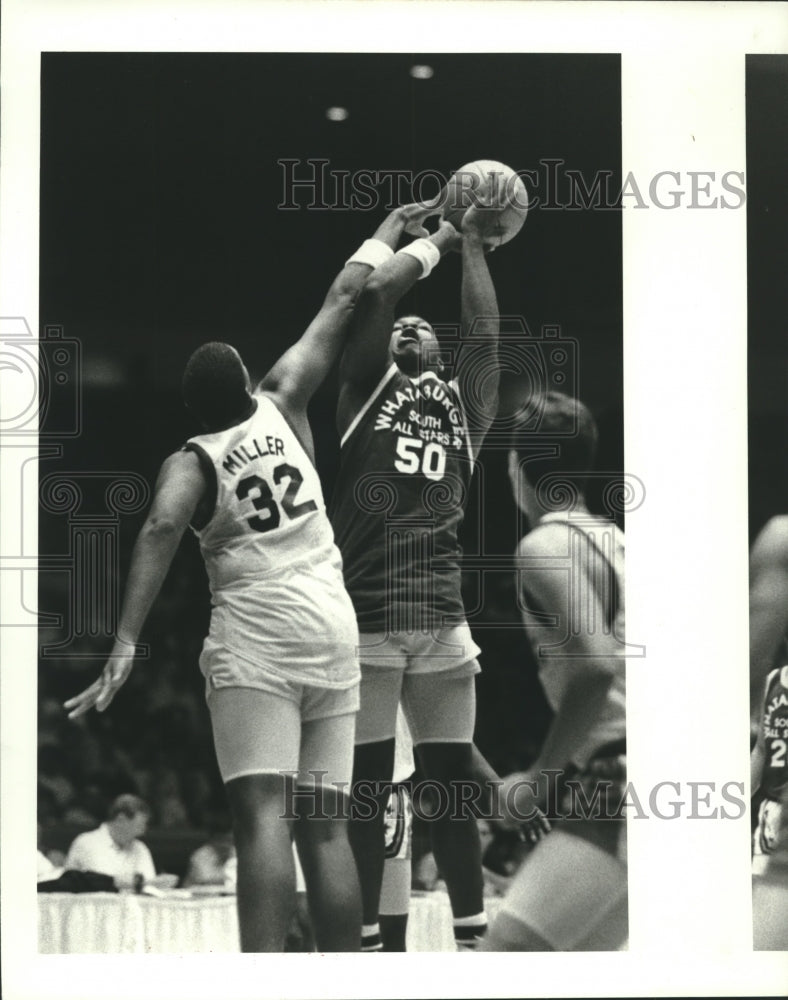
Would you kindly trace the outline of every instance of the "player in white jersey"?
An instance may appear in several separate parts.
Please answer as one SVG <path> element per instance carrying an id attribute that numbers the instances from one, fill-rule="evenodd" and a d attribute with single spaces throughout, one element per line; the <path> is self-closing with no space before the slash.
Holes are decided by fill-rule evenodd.
<path id="1" fill-rule="evenodd" d="M 558 795 L 562 797 L 553 831 L 533 848 L 519 870 L 485 942 L 485 950 L 610 950 L 620 947 L 627 936 L 627 874 L 625 850 L 625 822 L 620 807 L 625 778 L 625 743 L 623 535 L 610 521 L 589 514 L 583 495 L 584 480 L 592 464 L 597 437 L 593 419 L 582 403 L 557 393 L 545 394 L 539 432 L 515 431 L 508 467 L 517 504 L 526 514 L 530 529 L 517 551 L 518 596 L 527 633 L 534 646 L 545 691 L 555 715 L 538 757 L 527 772 L 509 776 L 503 786 L 501 804 L 514 822 L 529 814 L 536 805 L 547 809 L 552 771 L 559 775 Z M 547 438 L 558 447 L 558 457 L 534 457 Z"/>
<path id="2" fill-rule="evenodd" d="M 788 515 L 772 517 L 759 534 L 752 548 L 750 563 L 750 665 L 752 726 L 756 741 L 752 752 L 751 793 L 757 797 L 758 821 L 754 839 L 752 894 L 753 912 L 753 945 L 756 950 L 788 950 L 788 665 L 787 647 L 788 627 Z"/>
<path id="3" fill-rule="evenodd" d="M 359 950 L 361 919 L 358 879 L 346 832 L 346 812 L 337 798 L 350 783 L 358 696 L 357 629 L 314 463 L 314 448 L 306 406 L 339 354 L 359 290 L 379 260 L 388 258 L 406 226 L 417 225 L 426 212 L 418 205 L 395 210 L 334 280 L 322 307 L 299 341 L 280 358 L 254 391 L 240 356 L 229 344 L 205 344 L 189 359 L 183 379 L 184 400 L 205 430 L 162 464 L 150 512 L 135 545 L 115 645 L 99 680 L 65 704 L 72 719 L 94 707 L 104 711 L 133 668 L 136 642 L 188 524 L 197 532 L 211 585 L 213 611 L 199 666 L 205 677 L 217 757 L 232 811 L 238 859 L 238 909 L 242 951 L 282 951 L 295 900 L 295 876 L 291 839 L 294 832 L 304 872 L 317 946 L 320 951 Z"/>

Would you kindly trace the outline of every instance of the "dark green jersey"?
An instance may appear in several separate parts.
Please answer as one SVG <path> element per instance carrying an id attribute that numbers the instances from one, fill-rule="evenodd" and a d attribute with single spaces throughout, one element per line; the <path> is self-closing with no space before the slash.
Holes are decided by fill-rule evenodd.
<path id="1" fill-rule="evenodd" d="M 392 365 L 342 437 L 340 473 L 329 510 L 337 543 L 342 553 L 345 583 L 354 605 L 361 633 L 420 631 L 456 624 L 465 620 L 461 591 L 461 549 L 457 536 L 474 467 L 463 406 L 455 383 L 447 383 L 430 371 L 412 379 Z"/>

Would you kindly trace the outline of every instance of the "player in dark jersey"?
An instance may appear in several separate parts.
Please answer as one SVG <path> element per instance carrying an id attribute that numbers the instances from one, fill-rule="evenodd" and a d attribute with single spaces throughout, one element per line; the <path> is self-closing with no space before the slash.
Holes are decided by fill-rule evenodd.
<path id="1" fill-rule="evenodd" d="M 751 765 L 751 792 L 761 800 L 757 803 L 758 821 L 753 844 L 753 945 L 756 950 L 788 950 L 788 664 L 788 520 L 788 516 L 778 516 L 771 519 L 758 535 L 752 549 L 750 564 L 750 663 L 752 722 L 756 738 Z"/>
<path id="2" fill-rule="evenodd" d="M 294 834 L 302 862 L 317 946 L 322 951 L 354 951 L 359 949 L 361 919 L 358 881 L 341 804 L 329 801 L 351 777 L 355 715 L 358 703 L 357 629 L 314 466 L 314 448 L 306 406 L 340 352 L 358 292 L 380 258 L 396 247 L 404 227 L 423 216 L 422 206 L 398 208 L 377 230 L 369 252 L 355 254 L 336 278 L 320 310 L 299 341 L 279 359 L 252 394 L 248 373 L 236 351 L 228 344 L 206 344 L 191 356 L 184 377 L 184 399 L 205 430 L 163 463 L 151 508 L 135 545 L 115 645 L 99 680 L 64 705 L 74 719 L 94 707 L 104 712 L 132 670 L 137 639 L 188 525 L 198 533 L 211 584 L 213 610 L 200 664 L 205 675 L 217 757 L 231 807 L 238 858 L 238 910 L 242 951 L 282 951 L 295 902 L 295 871 L 290 837 Z M 324 771 L 322 814 L 312 815 L 315 795 L 293 796 L 293 786 L 319 780 L 316 768 Z M 294 803 L 296 819 L 286 817 L 286 803 Z"/>
<path id="3" fill-rule="evenodd" d="M 559 774 L 563 797 L 552 832 L 527 855 L 509 890 L 484 945 L 489 951 L 612 950 L 621 947 L 627 935 L 626 823 L 619 807 L 625 784 L 625 721 L 623 535 L 612 522 L 589 512 L 584 500 L 584 483 L 593 463 L 597 433 L 591 413 L 578 401 L 554 392 L 544 394 L 539 431 L 514 430 L 508 468 L 516 502 L 528 519 L 529 530 L 516 552 L 518 597 L 527 634 L 537 656 L 540 678 L 554 716 L 539 754 L 528 771 L 509 776 L 502 787 L 501 806 L 515 822 L 530 814 L 534 806 L 548 807 L 550 772 Z M 557 457 L 538 456 L 547 439 L 559 448 Z"/>
<path id="4" fill-rule="evenodd" d="M 452 226 L 443 222 L 435 234 L 404 247 L 370 277 L 360 294 L 340 371 L 341 384 L 337 418 L 342 441 L 340 470 L 330 510 L 343 561 L 346 584 L 356 610 L 361 638 L 362 687 L 354 768 L 355 792 L 389 781 L 392 772 L 396 711 L 401 698 L 423 774 L 453 792 L 452 780 L 472 777 L 477 650 L 466 622 L 460 587 L 460 548 L 457 536 L 476 456 L 497 409 L 499 310 L 485 255 L 485 235 L 494 229 L 499 205 L 488 188 L 463 218 L 462 239 Z M 459 946 L 473 947 L 485 930 L 480 844 L 475 818 L 464 806 L 453 816 L 451 808 L 430 824 L 435 856 L 448 887 Z M 462 252 L 462 340 L 452 380 L 447 382 L 438 340 L 430 323 L 418 316 L 395 317 L 400 298 L 436 265 L 444 253 L 455 248 Z M 378 908 L 384 856 L 383 817 L 387 796 L 385 789 L 377 798 L 377 810 L 361 806 L 351 821 L 351 840 L 361 876 L 365 940 L 375 941 L 378 933 Z"/>

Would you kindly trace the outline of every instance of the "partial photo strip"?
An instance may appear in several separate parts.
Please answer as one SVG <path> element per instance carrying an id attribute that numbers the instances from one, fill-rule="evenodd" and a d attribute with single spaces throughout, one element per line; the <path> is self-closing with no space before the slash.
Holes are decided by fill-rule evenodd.
<path id="1" fill-rule="evenodd" d="M 786 447 L 788 428 L 788 294 L 785 279 L 788 263 L 788 213 L 784 185 L 788 162 L 788 56 L 750 56 L 746 60 L 747 158 L 748 183 L 748 335 L 750 602 L 750 650 L 753 825 L 753 945 L 756 950 L 788 951 L 788 759 L 788 486 Z"/>

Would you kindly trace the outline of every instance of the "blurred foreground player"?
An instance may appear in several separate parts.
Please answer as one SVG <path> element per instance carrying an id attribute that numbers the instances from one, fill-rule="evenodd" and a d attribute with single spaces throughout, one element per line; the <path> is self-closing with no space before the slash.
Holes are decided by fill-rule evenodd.
<path id="1" fill-rule="evenodd" d="M 462 239 L 452 225 L 442 222 L 437 232 L 406 245 L 378 268 L 362 289 L 341 364 L 337 420 L 341 441 L 340 470 L 330 511 L 343 560 L 345 580 L 359 620 L 362 679 L 354 769 L 355 792 L 368 783 L 382 788 L 370 817 L 366 805 L 351 814 L 350 836 L 361 879 L 365 940 L 375 942 L 384 858 L 383 823 L 394 759 L 395 719 L 401 698 L 423 775 L 453 793 L 452 781 L 471 779 L 478 649 L 468 628 L 461 593 L 461 551 L 457 537 L 476 457 L 497 409 L 499 316 L 496 295 L 485 257 L 485 235 L 497 227 L 499 206 L 487 190 L 462 219 Z M 480 843 L 475 818 L 465 803 L 430 824 L 434 853 L 448 886 L 458 946 L 474 947 L 485 931 Z M 445 382 L 439 342 L 430 323 L 417 316 L 394 317 L 398 302 L 422 278 L 426 278 L 447 251 L 462 248 L 462 338 L 453 381 Z"/>
<path id="2" fill-rule="evenodd" d="M 549 835 L 534 846 L 515 877 L 483 947 L 487 950 L 613 950 L 621 947 L 627 936 L 626 826 L 619 804 L 625 781 L 625 681 L 622 648 L 624 629 L 623 535 L 611 522 L 590 514 L 584 500 L 584 480 L 593 463 L 597 434 L 592 416 L 580 402 L 555 392 L 546 395 L 538 435 L 515 429 L 508 467 L 516 502 L 527 517 L 530 529 L 519 545 L 517 556 L 518 593 L 526 631 L 537 655 L 541 682 L 555 715 L 540 752 L 528 772 L 508 776 L 502 791 L 502 803 L 516 821 L 529 814 L 535 806 L 548 807 L 550 771 L 560 772 L 564 786 L 558 821 Z M 551 435 L 557 435 L 558 457 L 533 456 Z M 560 485 L 553 490 L 543 476 L 559 473 Z"/>
<path id="3" fill-rule="evenodd" d="M 788 641 L 788 515 L 771 518 L 753 544 L 750 563 L 750 672 L 752 688 L 759 696 L 754 706 L 753 721 L 757 736 L 752 755 L 751 790 L 753 796 L 759 793 L 758 822 L 753 845 L 753 946 L 755 950 L 788 950 Z"/>
<path id="4" fill-rule="evenodd" d="M 152 507 L 135 545 L 115 647 L 99 680 L 65 705 L 73 719 L 94 706 L 103 712 L 130 673 L 139 634 L 188 524 L 198 535 L 212 591 L 211 626 L 201 656 L 218 762 L 230 802 L 238 859 L 237 894 L 242 951 L 282 951 L 295 900 L 295 874 L 291 843 L 292 826 L 303 867 L 317 946 L 320 951 L 354 951 L 360 947 L 359 886 L 341 803 L 331 800 L 350 784 L 358 693 L 357 629 L 314 464 L 314 450 L 306 406 L 340 352 L 358 292 L 377 261 L 348 262 L 329 290 L 323 306 L 300 340 L 281 357 L 252 394 L 248 373 L 235 349 L 224 343 L 205 344 L 189 359 L 183 379 L 184 400 L 206 429 L 164 462 L 157 482 Z M 402 211 L 390 216 L 376 232 L 376 246 L 396 245 L 403 228 Z M 304 817 L 314 808 L 317 780 L 321 780 L 322 816 Z M 296 822 L 284 819 L 287 801 L 295 803 Z M 293 781 L 305 795 L 293 795 Z"/>

